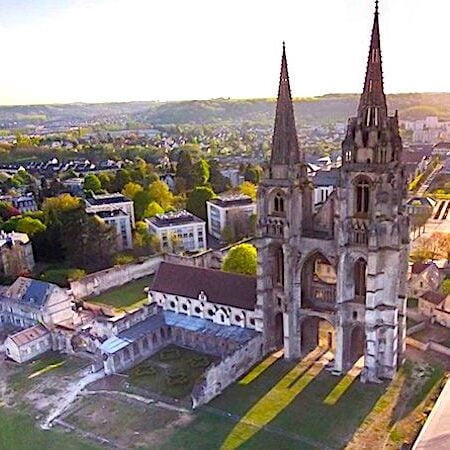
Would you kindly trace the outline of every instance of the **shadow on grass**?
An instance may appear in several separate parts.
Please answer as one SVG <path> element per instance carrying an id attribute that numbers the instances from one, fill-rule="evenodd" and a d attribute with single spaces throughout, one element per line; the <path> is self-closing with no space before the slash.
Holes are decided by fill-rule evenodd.
<path id="1" fill-rule="evenodd" d="M 341 383 L 344 377 L 335 377 L 324 370 L 327 363 L 331 358 L 329 353 L 319 352 L 295 364 L 280 360 L 271 365 L 249 384 L 235 383 L 209 405 L 196 414 L 196 418 L 188 427 L 177 430 L 170 439 L 170 445 L 162 448 L 230 449 L 235 448 L 275 449 L 284 448 L 321 449 L 342 447 L 348 442 L 364 420 L 374 408 L 386 387 L 382 385 L 362 385 L 357 378 L 353 383 Z M 325 402 L 330 393 L 340 389 L 338 385 L 345 386 L 332 404 Z"/>

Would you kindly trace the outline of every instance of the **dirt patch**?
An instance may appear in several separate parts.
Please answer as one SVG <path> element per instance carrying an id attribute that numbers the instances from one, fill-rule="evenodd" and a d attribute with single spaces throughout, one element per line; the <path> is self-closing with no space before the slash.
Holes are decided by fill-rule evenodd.
<path id="1" fill-rule="evenodd" d="M 192 420 L 192 414 L 167 409 L 152 405 L 146 405 L 129 399 L 99 395 L 80 398 L 76 404 L 63 420 L 81 431 L 87 431 L 111 441 L 120 448 L 153 448 L 157 447 L 167 440 L 173 432 L 175 428 L 188 425 Z"/>

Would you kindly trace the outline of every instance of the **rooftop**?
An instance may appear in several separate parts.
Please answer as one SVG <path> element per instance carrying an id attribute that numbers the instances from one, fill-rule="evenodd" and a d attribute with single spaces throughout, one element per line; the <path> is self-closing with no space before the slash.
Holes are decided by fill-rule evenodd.
<path id="1" fill-rule="evenodd" d="M 26 345 L 47 335 L 48 333 L 47 329 L 41 325 L 37 325 L 32 327 L 14 334 L 8 337 L 19 347 Z"/>
<path id="2" fill-rule="evenodd" d="M 318 171 L 313 177 L 312 180 L 315 187 L 326 186 L 331 186 L 336 187 L 338 183 L 339 177 L 339 170 L 335 169 L 336 170 L 331 170 L 327 171 L 323 170 Z"/>
<path id="3" fill-rule="evenodd" d="M 55 285 L 42 281 L 24 277 L 20 277 L 6 290 L 5 296 L 9 299 L 11 299 L 31 305 L 36 306 L 40 308 L 44 306 L 48 299 L 55 290 L 62 289 Z"/>
<path id="4" fill-rule="evenodd" d="M 194 299 L 198 298 L 201 291 L 206 295 L 209 302 L 248 310 L 254 310 L 256 303 L 256 277 L 252 277 L 248 276 L 229 273 L 218 270 L 208 269 L 162 262 L 160 265 L 150 290 L 157 292 L 182 296 Z"/>
<path id="5" fill-rule="evenodd" d="M 210 200 L 208 202 L 224 208 L 236 206 L 240 206 L 251 205 L 254 203 L 251 197 L 241 194 L 225 194 L 227 195 L 222 195 Z"/>
<path id="6" fill-rule="evenodd" d="M 432 291 L 428 291 L 421 296 L 421 297 L 428 302 L 429 302 L 437 306 L 441 304 L 446 298 L 447 297 L 446 295 L 439 292 Z"/>
<path id="7" fill-rule="evenodd" d="M 112 194 L 107 194 L 95 195 L 85 200 L 92 206 L 98 206 L 111 204 L 116 203 L 124 203 L 131 202 L 131 200 L 123 195 L 119 193 L 114 193 Z"/>
<path id="8" fill-rule="evenodd" d="M 105 219 L 113 217 L 128 216 L 126 212 L 119 208 L 111 208 L 113 209 L 104 210 L 96 212 L 95 215 L 101 218 L 101 219 Z"/>
<path id="9" fill-rule="evenodd" d="M 192 223 L 204 223 L 204 221 L 196 216 L 185 210 L 181 210 L 183 211 L 171 212 L 169 213 L 156 215 L 156 216 L 147 220 L 150 222 L 156 227 L 161 228 Z"/>

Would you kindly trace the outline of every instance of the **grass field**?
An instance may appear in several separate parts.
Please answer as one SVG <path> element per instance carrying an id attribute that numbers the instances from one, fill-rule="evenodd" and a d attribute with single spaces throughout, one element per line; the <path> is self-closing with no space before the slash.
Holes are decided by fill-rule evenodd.
<path id="1" fill-rule="evenodd" d="M 206 367 L 216 359 L 216 358 L 191 350 L 174 346 L 168 346 L 142 363 L 132 369 L 128 372 L 130 384 L 140 388 L 146 389 L 152 392 L 177 399 L 181 399 L 187 397 L 192 391 L 194 385 L 204 372 Z M 181 373 L 185 375 L 185 382 L 177 385 L 172 385 L 168 384 L 168 378 L 170 373 Z M 161 359 L 161 355 L 174 350 L 179 356 L 174 359 L 168 360 Z M 192 360 L 203 362 L 202 367 L 192 367 Z M 147 369 L 151 367 L 151 374 Z"/>
<path id="2" fill-rule="evenodd" d="M 92 444 L 79 439 L 76 435 L 54 430 L 50 431 L 39 430 L 34 424 L 33 419 L 24 413 L 18 413 L 14 411 L 0 407 L 0 448 L 3 450 L 60 450 L 62 447 L 66 450 L 101 450 Z"/>
<path id="3" fill-rule="evenodd" d="M 71 373 L 87 364 L 83 361 L 69 356 L 54 352 L 48 352 L 35 359 L 19 365 L 15 365 L 14 363 L 10 363 L 11 366 L 16 366 L 16 368 L 8 379 L 9 386 L 17 393 L 25 391 L 32 386 L 35 380 L 39 381 L 39 379 L 47 374 L 56 374 L 59 376 L 63 376 L 69 373 Z"/>
<path id="4" fill-rule="evenodd" d="M 149 276 L 134 281 L 117 288 L 114 288 L 96 297 L 88 299 L 89 302 L 109 305 L 119 309 L 128 307 L 146 299 L 146 294 L 144 291 L 145 288 L 150 286 L 154 276 Z"/>

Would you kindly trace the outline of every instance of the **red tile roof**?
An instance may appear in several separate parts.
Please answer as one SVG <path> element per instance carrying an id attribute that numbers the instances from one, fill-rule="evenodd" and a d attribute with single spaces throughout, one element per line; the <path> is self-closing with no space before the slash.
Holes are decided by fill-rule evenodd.
<path id="1" fill-rule="evenodd" d="M 422 295 L 421 298 L 437 306 L 441 304 L 446 298 L 447 296 L 441 293 L 433 291 L 428 291 Z"/>
<path id="2" fill-rule="evenodd" d="M 154 279 L 151 289 L 153 291 L 196 299 L 203 290 L 209 302 L 229 306 L 250 310 L 254 310 L 256 303 L 256 277 L 233 274 L 217 270 L 208 269 L 162 262 Z"/>
<path id="3" fill-rule="evenodd" d="M 26 329 L 8 337 L 19 347 L 24 346 L 45 336 L 48 334 L 48 330 L 41 325 L 36 325 L 36 326 Z"/>

